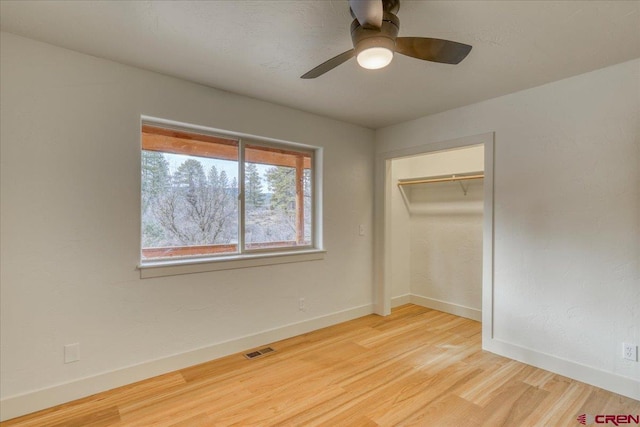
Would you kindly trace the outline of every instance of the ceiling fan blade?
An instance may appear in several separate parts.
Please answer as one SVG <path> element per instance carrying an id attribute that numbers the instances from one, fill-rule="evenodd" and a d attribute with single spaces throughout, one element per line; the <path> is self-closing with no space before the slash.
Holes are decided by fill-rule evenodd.
<path id="1" fill-rule="evenodd" d="M 432 38 L 412 37 L 398 37 L 396 40 L 396 52 L 412 57 L 429 61 L 450 64 L 457 64 L 465 58 L 471 50 L 472 46 L 452 41 Z"/>
<path id="2" fill-rule="evenodd" d="M 382 25 L 383 15 L 383 0 L 349 0 L 349 4 L 353 15 L 358 21 L 362 27 L 379 29 Z"/>
<path id="3" fill-rule="evenodd" d="M 301 76 L 302 79 L 310 79 L 318 77 L 323 74 L 329 71 L 355 56 L 355 49 L 351 49 L 336 56 L 330 59 L 318 66 Z"/>

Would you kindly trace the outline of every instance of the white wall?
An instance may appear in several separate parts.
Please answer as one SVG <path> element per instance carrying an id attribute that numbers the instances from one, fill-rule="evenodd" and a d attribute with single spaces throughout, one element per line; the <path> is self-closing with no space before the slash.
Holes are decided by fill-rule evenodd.
<path id="1" fill-rule="evenodd" d="M 461 182 L 467 191 L 466 196 L 459 182 L 448 182 L 405 186 L 404 190 L 408 200 L 410 213 L 408 237 L 403 241 L 409 246 L 410 278 L 410 293 L 414 302 L 436 309 L 479 320 L 481 316 L 482 264 L 483 180 L 470 180 Z M 410 174 L 401 178 L 410 178 L 478 172 L 484 171 L 484 146 L 476 146 L 466 148 L 432 153 L 393 161 L 408 162 Z"/>
<path id="2" fill-rule="evenodd" d="M 483 343 L 489 349 L 640 399 L 640 363 L 622 360 L 621 342 L 640 343 L 640 186 L 640 59 L 495 99 L 378 130 L 376 134 L 377 151 L 381 153 L 495 131 L 494 178 L 494 232 L 493 335 Z"/>
<path id="3" fill-rule="evenodd" d="M 390 252 L 392 257 L 390 264 L 391 268 L 390 275 L 391 279 L 393 306 L 401 305 L 410 302 L 411 286 L 411 253 L 410 249 L 411 227 L 409 211 L 399 189 L 396 184 L 398 180 L 411 177 L 411 158 L 404 158 L 391 161 L 391 186 L 390 215 L 389 219 L 390 235 L 389 244 L 392 248 Z"/>
<path id="4" fill-rule="evenodd" d="M 131 381 L 149 375 L 193 363 L 270 338 L 277 338 L 372 312 L 372 284 L 373 134 L 370 130 L 202 86 L 3 33 L 1 39 L 1 295 L 1 392 L 4 418 Z M 324 240 L 327 251 L 325 260 L 141 280 L 136 266 L 139 260 L 140 212 L 140 116 L 145 115 L 324 147 Z M 81 361 L 63 364 L 63 345 L 79 342 Z M 201 349 L 257 335 L 255 339 L 207 353 Z M 117 370 L 168 358 L 173 362 L 157 363 L 150 369 Z M 307 312 L 298 311 L 298 297 L 306 297 Z M 358 224 L 365 225 L 366 236 L 358 236 Z M 54 387 L 49 394 L 34 391 Z M 175 355 L 198 353 L 182 359 Z M 29 399 L 30 394 L 38 395 L 37 402 Z"/>
<path id="5" fill-rule="evenodd" d="M 468 147 L 434 152 L 407 158 L 409 162 L 410 175 L 405 178 L 416 178 L 428 176 L 432 176 L 469 173 L 474 172 L 482 172 L 484 169 L 484 147 L 480 145 Z M 424 188 L 424 186 L 408 187 L 411 188 Z M 459 184 L 454 182 L 454 186 L 459 188 Z"/>
<path id="6" fill-rule="evenodd" d="M 394 306 L 408 302 L 409 298 L 404 298 L 411 294 L 411 246 L 412 230 L 410 211 L 397 185 L 398 180 L 433 175 L 439 175 L 480 171 L 484 168 L 483 160 L 484 150 L 483 146 L 476 146 L 427 154 L 394 159 L 390 163 L 390 187 L 389 244 L 391 248 L 391 295 L 394 300 Z M 411 187 L 405 187 L 405 194 L 409 194 L 413 191 Z"/>
<path id="7" fill-rule="evenodd" d="M 448 304 L 473 313 L 472 318 L 480 321 L 482 306 L 482 219 L 483 187 L 481 181 L 468 181 L 466 197 L 457 182 L 432 184 L 432 188 L 413 188 L 411 196 L 412 211 L 410 248 L 411 254 L 411 293 L 435 304 L 434 308 L 440 308 L 438 304 Z M 441 307 L 446 311 L 461 315 L 463 314 Z"/>

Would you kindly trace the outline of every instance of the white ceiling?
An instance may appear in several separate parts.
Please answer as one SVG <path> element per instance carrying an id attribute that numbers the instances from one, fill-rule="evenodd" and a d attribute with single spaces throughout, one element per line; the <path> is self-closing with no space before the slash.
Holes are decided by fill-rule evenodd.
<path id="1" fill-rule="evenodd" d="M 301 80 L 300 75 L 328 59 L 352 47 L 349 34 L 350 17 L 347 0 L 293 1 L 56 1 L 1 0 L 0 5 L 0 26 L 2 30 L 82 52 L 178 77 L 221 89 L 373 128 L 377 128 L 480 101 L 640 57 L 640 1 L 402 1 L 398 16 L 401 22 L 400 36 L 423 36 L 449 39 L 473 45 L 473 51 L 458 65 L 435 64 L 397 55 L 389 67 L 374 71 L 361 69 L 353 59 L 315 80 Z"/>

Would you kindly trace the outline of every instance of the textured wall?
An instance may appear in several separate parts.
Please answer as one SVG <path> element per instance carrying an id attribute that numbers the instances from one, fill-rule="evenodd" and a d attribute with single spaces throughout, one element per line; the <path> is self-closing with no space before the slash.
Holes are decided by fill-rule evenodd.
<path id="1" fill-rule="evenodd" d="M 372 229 L 373 131 L 220 91 L 3 33 L 1 40 L 1 236 L 1 394 L 3 398 L 220 343 L 232 339 L 372 303 Z M 138 272 L 140 224 L 140 114 L 324 147 L 324 240 L 327 253 L 325 260 L 141 280 Z M 63 365 L 62 345 L 80 342 L 81 361 Z M 298 297 L 306 297 L 307 312 L 298 311 Z M 365 225 L 366 236 L 358 236 L 358 224 Z"/>
<path id="2" fill-rule="evenodd" d="M 391 265 L 392 298 L 400 297 L 411 293 L 411 253 L 410 249 L 411 233 L 411 229 L 410 214 L 402 195 L 396 184 L 398 180 L 411 177 L 411 158 L 404 158 L 391 161 L 391 214 L 387 225 L 391 228 L 390 236 L 391 254 L 392 258 Z"/>
<path id="3" fill-rule="evenodd" d="M 416 188 L 412 190 L 411 199 L 412 206 L 410 247 L 411 255 L 411 293 L 417 295 L 478 310 L 482 309 L 481 297 L 482 293 L 482 252 L 483 190 L 481 181 L 469 182 L 466 197 L 457 182 L 437 185 L 441 188 Z"/>
<path id="4" fill-rule="evenodd" d="M 395 181 L 402 179 L 482 171 L 484 167 L 484 147 L 478 146 L 392 160 L 392 179 L 391 216 L 388 221 L 391 228 L 392 260 L 392 297 L 397 297 L 407 293 L 479 310 L 481 310 L 482 266 L 482 236 L 483 180 L 465 181 L 464 186 L 468 188 L 466 197 L 458 182 L 413 185 L 403 187 L 409 206 L 405 202 Z"/>
<path id="5" fill-rule="evenodd" d="M 640 59 L 517 93 L 379 130 L 376 134 L 377 150 L 383 152 L 495 131 L 494 182 L 494 338 L 544 355 L 640 382 L 640 363 L 622 360 L 621 342 L 640 343 Z M 633 392 L 640 397 L 640 386 Z"/>
<path id="6" fill-rule="evenodd" d="M 481 310 L 482 262 L 483 180 L 471 180 L 462 182 L 467 190 L 466 196 L 459 182 L 450 182 L 417 185 L 405 187 L 410 201 L 411 213 L 410 230 L 411 290 L 412 294 L 474 309 Z M 410 159 L 411 177 L 432 176 L 484 171 L 484 148 L 479 146 L 418 156 Z"/>

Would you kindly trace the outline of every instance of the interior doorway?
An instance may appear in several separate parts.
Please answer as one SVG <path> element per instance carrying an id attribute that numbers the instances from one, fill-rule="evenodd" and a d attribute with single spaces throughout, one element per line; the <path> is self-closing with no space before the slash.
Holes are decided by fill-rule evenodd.
<path id="1" fill-rule="evenodd" d="M 389 314 L 392 306 L 412 302 L 483 322 L 483 339 L 492 337 L 493 261 L 493 133 L 479 135 L 377 154 L 376 194 L 383 194 L 376 202 L 376 313 L 384 315 Z"/>
<path id="2" fill-rule="evenodd" d="M 410 302 L 481 322 L 483 185 L 484 169 L 484 145 L 477 145 L 394 159 L 391 160 L 391 183 L 397 183 L 391 192 L 391 214 L 387 221 L 390 232 L 391 258 L 390 263 L 392 307 Z"/>

